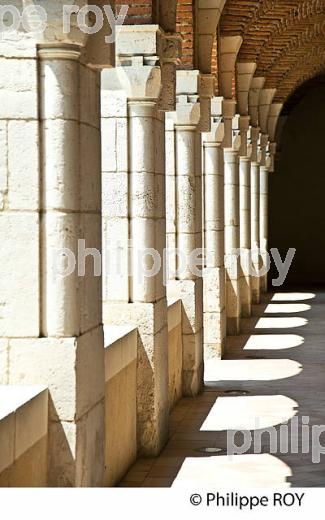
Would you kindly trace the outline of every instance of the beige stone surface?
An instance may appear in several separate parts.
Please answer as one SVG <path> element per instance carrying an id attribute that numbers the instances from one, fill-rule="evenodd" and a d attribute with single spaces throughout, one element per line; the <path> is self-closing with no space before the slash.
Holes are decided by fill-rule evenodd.
<path id="1" fill-rule="evenodd" d="M 182 303 L 180 299 L 168 306 L 168 357 L 169 391 L 169 406 L 171 411 L 182 396 L 183 388 L 182 389 L 183 379 L 183 347 L 182 324 Z"/>
<path id="2" fill-rule="evenodd" d="M 137 450 L 137 405 L 136 400 L 137 386 L 137 332 L 133 327 L 118 327 L 106 327 L 105 332 L 105 375 L 105 472 L 104 485 L 112 486 L 119 482 L 136 458 Z"/>
<path id="3" fill-rule="evenodd" d="M 48 422 L 48 392 L 46 388 L 38 386 L 0 386 L 0 487 L 13 487 L 26 486 L 30 487 L 47 485 L 47 444 Z"/>

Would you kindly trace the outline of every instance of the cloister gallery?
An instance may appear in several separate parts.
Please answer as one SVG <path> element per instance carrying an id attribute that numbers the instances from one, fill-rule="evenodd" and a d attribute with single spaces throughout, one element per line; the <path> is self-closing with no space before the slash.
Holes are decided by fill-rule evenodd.
<path id="1" fill-rule="evenodd" d="M 325 359 L 324 294 L 312 284 L 323 281 L 312 268 L 293 279 L 300 291 L 281 286 L 296 264 L 305 267 L 314 255 L 322 253 L 322 181 L 321 161 L 324 132 L 325 0 L 117 0 L 113 18 L 106 15 L 113 2 L 102 0 L 91 6 L 85 1 L 57 0 L 11 0 L 11 7 L 0 1 L 0 231 L 1 241 L 0 318 L 0 486 L 181 486 L 185 484 L 325 485 L 325 463 L 313 466 L 306 455 L 273 453 L 266 441 L 261 453 L 236 454 L 230 461 L 225 443 L 227 431 L 278 427 L 306 414 L 313 425 L 325 420 L 325 387 L 321 374 Z M 299 218 L 305 222 L 295 234 L 304 241 L 313 233 L 312 253 L 306 259 L 289 236 Z M 47 15 L 44 21 L 32 6 L 41 6 Z M 270 261 L 276 272 L 267 278 Z M 319 210 L 319 220 L 307 220 Z M 282 209 L 292 204 L 289 217 Z M 304 163 L 303 174 L 294 181 Z"/>

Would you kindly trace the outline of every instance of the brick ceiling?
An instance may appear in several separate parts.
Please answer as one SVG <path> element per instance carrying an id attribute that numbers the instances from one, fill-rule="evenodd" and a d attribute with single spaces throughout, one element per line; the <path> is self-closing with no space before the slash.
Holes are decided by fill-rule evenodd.
<path id="1" fill-rule="evenodd" d="M 257 62 L 257 68 L 255 75 L 267 77 L 265 87 L 278 88 L 274 102 L 282 102 L 287 100 L 292 92 L 307 80 L 324 72 L 325 68 L 325 0 L 227 0 L 220 23 L 220 31 L 222 35 L 233 35 L 240 34 L 243 38 L 243 43 L 238 56 L 238 61 Z"/>

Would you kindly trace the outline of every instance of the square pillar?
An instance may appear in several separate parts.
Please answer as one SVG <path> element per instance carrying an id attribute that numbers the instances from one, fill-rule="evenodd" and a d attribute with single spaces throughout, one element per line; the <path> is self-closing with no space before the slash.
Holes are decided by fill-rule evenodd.
<path id="1" fill-rule="evenodd" d="M 121 27 L 116 45 L 117 49 L 117 69 L 105 72 L 103 95 L 103 185 L 104 199 L 103 230 L 108 260 L 105 266 L 104 324 L 135 324 L 138 328 L 137 397 L 138 448 L 143 456 L 157 456 L 167 441 L 169 433 L 167 308 L 164 268 L 166 241 L 165 149 L 165 110 L 173 107 L 173 92 L 170 88 L 171 99 L 166 98 L 165 82 L 173 85 L 179 40 L 163 33 L 158 25 Z M 111 262 L 112 258 L 120 258 L 121 262 Z M 115 107 L 113 111 L 110 105 L 111 101 Z"/>
<path id="2" fill-rule="evenodd" d="M 198 128 L 200 121 L 199 84 L 199 71 L 177 71 L 177 100 L 175 118 L 175 219 L 176 231 L 176 267 L 175 278 L 168 281 L 168 299 L 181 299 L 183 306 L 182 328 L 183 348 L 183 394 L 190 396 L 196 395 L 202 390 L 203 384 L 203 288 L 202 271 L 196 262 L 197 251 L 202 254 L 202 186 L 201 163 L 201 135 Z"/>
<path id="3" fill-rule="evenodd" d="M 251 164 L 251 243 L 252 265 L 252 271 L 254 274 L 251 279 L 252 303 L 257 305 L 260 301 L 260 281 L 258 276 L 260 267 L 260 165 L 258 161 L 257 151 L 259 136 L 259 127 L 252 127 L 251 132 L 252 147 Z"/>

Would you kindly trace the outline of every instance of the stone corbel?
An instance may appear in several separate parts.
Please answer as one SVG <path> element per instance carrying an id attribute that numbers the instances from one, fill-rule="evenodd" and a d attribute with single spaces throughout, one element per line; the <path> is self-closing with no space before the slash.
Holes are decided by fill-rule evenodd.
<path id="1" fill-rule="evenodd" d="M 249 101 L 249 114 L 251 118 L 251 123 L 253 127 L 259 127 L 259 109 L 260 93 L 265 83 L 265 77 L 255 77 L 252 81 L 251 86 L 248 97 Z"/>
<path id="2" fill-rule="evenodd" d="M 243 41 L 243 38 L 238 35 L 236 36 L 222 36 L 219 41 L 220 49 L 219 81 L 220 85 L 220 93 L 227 99 L 231 99 L 233 96 L 233 79 L 235 75 L 235 67 L 237 56 Z"/>
<path id="3" fill-rule="evenodd" d="M 203 142 L 207 144 L 209 143 L 221 145 L 223 141 L 225 133 L 223 115 L 222 117 L 223 111 L 222 105 L 223 103 L 223 97 L 215 97 L 211 99 L 211 120 L 210 131 L 202 134 L 203 136 Z"/>
<path id="4" fill-rule="evenodd" d="M 258 144 L 258 161 L 261 167 L 262 166 L 266 166 L 266 152 L 269 140 L 269 136 L 266 134 L 262 133 L 261 135 L 260 133 L 260 138 Z"/>
<path id="5" fill-rule="evenodd" d="M 236 83 L 237 105 L 237 110 L 240 115 L 247 116 L 249 113 L 248 97 L 252 82 L 255 71 L 257 66 L 256 63 L 244 62 L 240 62 L 236 64 Z"/>
<path id="6" fill-rule="evenodd" d="M 270 152 L 270 143 L 268 143 L 268 145 L 266 149 L 266 154 L 265 167 L 269 170 L 267 171 L 271 172 L 272 166 L 272 156 Z"/>
<path id="7" fill-rule="evenodd" d="M 252 128 L 250 125 L 247 134 L 247 151 L 246 155 L 251 161 L 252 159 L 253 148 L 252 143 Z"/>
<path id="8" fill-rule="evenodd" d="M 233 119 L 236 113 L 236 100 L 224 99 L 222 107 L 223 108 L 224 128 L 225 132 L 224 141 L 224 148 L 232 148 L 233 136 Z"/>
<path id="9" fill-rule="evenodd" d="M 268 149 L 269 155 L 269 170 L 272 174 L 274 172 L 275 168 L 275 158 L 277 147 L 277 143 L 275 142 L 270 142 L 269 145 Z"/>
<path id="10" fill-rule="evenodd" d="M 240 115 L 236 114 L 232 121 L 232 144 L 231 148 L 238 153 L 241 147 L 241 142 L 240 121 Z"/>
<path id="11" fill-rule="evenodd" d="M 200 111 L 199 92 L 199 71 L 193 70 L 188 71 L 184 70 L 180 71 L 177 71 L 176 92 L 176 117 L 175 126 L 182 126 L 195 127 L 199 124 L 201 115 Z"/>
<path id="12" fill-rule="evenodd" d="M 267 88 L 260 91 L 259 106 L 259 125 L 263 134 L 267 134 L 268 130 L 268 120 L 270 109 L 270 107 L 276 92 L 276 89 Z"/>
<path id="13" fill-rule="evenodd" d="M 239 116 L 239 127 L 241 140 L 241 144 L 240 148 L 239 155 L 243 157 L 247 157 L 248 146 L 247 145 L 247 138 L 250 125 L 250 118 L 247 114 L 247 116 L 241 116 L 243 115 Z"/>

